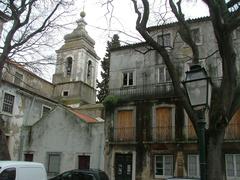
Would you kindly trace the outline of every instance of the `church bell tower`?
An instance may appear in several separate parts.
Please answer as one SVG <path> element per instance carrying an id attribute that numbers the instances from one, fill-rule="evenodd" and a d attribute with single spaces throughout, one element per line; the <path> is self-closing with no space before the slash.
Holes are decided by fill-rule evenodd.
<path id="1" fill-rule="evenodd" d="M 87 24 L 84 19 L 85 15 L 85 11 L 80 13 L 81 18 L 77 22 L 77 27 L 72 33 L 65 35 L 64 39 L 65 41 L 64 45 L 58 50 L 56 51 L 57 55 L 57 62 L 55 70 L 55 74 L 53 76 L 53 84 L 55 85 L 53 97 L 67 105 L 74 107 L 78 107 L 83 104 L 89 103 L 91 104 L 95 103 L 96 99 L 96 87 L 97 65 L 99 58 L 94 49 L 95 42 L 88 34 L 85 28 Z"/>

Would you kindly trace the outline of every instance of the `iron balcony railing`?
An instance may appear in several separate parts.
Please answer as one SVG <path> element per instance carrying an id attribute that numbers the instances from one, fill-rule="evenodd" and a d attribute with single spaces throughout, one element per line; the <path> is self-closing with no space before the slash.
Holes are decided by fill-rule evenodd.
<path id="1" fill-rule="evenodd" d="M 225 131 L 225 135 L 224 138 L 226 140 L 240 140 L 240 123 L 233 123 L 228 125 Z M 185 139 L 190 141 L 191 140 L 197 140 L 198 138 L 196 133 L 193 127 L 194 126 L 185 126 L 186 130 L 185 128 Z"/>
<path id="2" fill-rule="evenodd" d="M 134 141 L 136 140 L 135 133 L 136 128 L 134 127 L 126 127 L 122 128 L 114 128 L 114 141 L 119 142 L 125 142 Z"/>
<path id="3" fill-rule="evenodd" d="M 240 123 L 231 123 L 233 124 L 229 124 L 226 129 L 225 131 L 225 135 L 224 139 L 227 140 L 240 140 Z"/>
<path id="4" fill-rule="evenodd" d="M 164 127 L 153 127 L 152 130 L 152 141 L 157 142 L 168 142 L 175 141 L 175 127 L 173 126 L 166 126 Z M 125 127 L 123 128 L 115 128 L 113 129 L 114 133 L 114 142 L 135 142 L 136 140 L 136 128 L 134 127 Z M 226 128 L 225 135 L 225 140 L 240 140 L 240 124 L 238 123 L 233 123 L 235 124 L 231 124 Z M 186 141 L 190 141 L 197 140 L 197 135 L 193 127 L 191 126 L 184 126 L 183 132 L 185 132 L 184 138 Z"/>
<path id="5" fill-rule="evenodd" d="M 165 82 L 167 83 L 151 84 L 139 85 L 133 86 L 129 86 L 125 87 L 117 88 L 110 89 L 110 94 L 113 95 L 123 97 L 129 97 L 127 98 L 134 97 L 140 97 L 142 98 L 151 96 L 154 97 L 160 97 L 173 96 L 174 94 L 173 86 L 171 82 Z"/>
<path id="6" fill-rule="evenodd" d="M 165 82 L 161 83 L 149 84 L 130 86 L 126 86 L 119 88 L 113 88 L 109 89 L 111 95 L 113 95 L 121 97 L 131 98 L 135 98 L 156 97 L 170 97 L 175 96 L 172 82 Z M 222 79 L 222 77 L 212 77 L 211 79 L 214 85 L 216 86 L 220 86 Z M 240 83 L 240 76 L 237 77 L 238 83 Z"/>
<path id="7" fill-rule="evenodd" d="M 165 127 L 153 127 L 152 130 L 152 135 L 153 141 L 158 142 L 172 141 L 174 140 L 174 136 L 175 128 L 174 126 L 167 126 Z"/>

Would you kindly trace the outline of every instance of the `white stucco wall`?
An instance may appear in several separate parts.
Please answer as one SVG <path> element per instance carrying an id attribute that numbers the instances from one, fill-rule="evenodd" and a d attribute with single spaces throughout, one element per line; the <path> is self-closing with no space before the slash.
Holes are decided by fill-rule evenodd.
<path id="1" fill-rule="evenodd" d="M 32 127 L 32 132 L 31 143 L 29 144 L 25 141 L 25 151 L 29 151 L 33 152 L 34 157 L 34 161 L 43 162 L 47 168 L 47 153 L 52 152 L 56 152 L 61 153 L 61 160 L 60 171 L 62 172 L 67 170 L 74 169 L 78 168 L 78 155 L 90 155 L 90 168 L 104 169 L 104 123 L 100 123 L 88 124 L 84 122 L 71 113 L 67 110 L 59 106 L 52 111 L 49 115 L 41 120 Z"/>

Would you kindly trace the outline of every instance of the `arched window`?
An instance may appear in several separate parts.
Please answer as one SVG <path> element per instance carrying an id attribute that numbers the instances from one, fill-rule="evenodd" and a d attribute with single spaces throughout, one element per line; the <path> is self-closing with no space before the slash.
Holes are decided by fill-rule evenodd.
<path id="1" fill-rule="evenodd" d="M 67 75 L 71 75 L 72 67 L 72 57 L 68 57 L 67 59 L 66 68 Z"/>
<path id="2" fill-rule="evenodd" d="M 92 63 L 89 59 L 88 63 L 88 67 L 87 76 L 90 77 L 91 73 Z"/>

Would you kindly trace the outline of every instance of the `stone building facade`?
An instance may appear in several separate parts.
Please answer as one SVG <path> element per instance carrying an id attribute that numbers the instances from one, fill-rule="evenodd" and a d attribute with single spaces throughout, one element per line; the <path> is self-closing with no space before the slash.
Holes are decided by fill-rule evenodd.
<path id="1" fill-rule="evenodd" d="M 111 98 L 106 103 L 106 120 L 105 129 L 106 139 L 105 166 L 108 167 L 107 171 L 112 180 L 136 180 L 165 179 L 176 176 L 176 177 L 199 178 L 199 158 L 196 133 L 179 100 L 174 93 L 172 83 L 165 65 L 160 55 L 154 50 L 150 51 L 145 42 L 116 48 L 111 50 L 110 71 L 110 78 L 109 85 Z M 205 68 L 212 79 L 213 83 L 218 86 L 222 76 L 220 56 L 217 51 L 217 46 L 212 27 L 208 17 L 191 20 L 189 20 L 192 35 L 199 49 L 199 53 L 202 57 L 201 64 Z M 180 36 L 177 32 L 177 23 L 168 24 L 149 28 L 149 32 L 158 42 L 167 47 L 170 55 L 174 62 L 181 80 L 185 80 L 185 72 L 189 69 L 191 53 L 191 49 L 181 40 Z M 240 120 L 240 109 L 233 118 L 226 131 L 224 148 L 226 173 L 228 179 L 235 178 L 240 178 L 237 172 L 237 168 L 240 164 L 239 158 L 240 154 L 240 130 L 239 126 Z M 234 43 L 236 47 L 238 72 L 240 72 L 240 33 L 236 30 L 233 35 Z"/>

